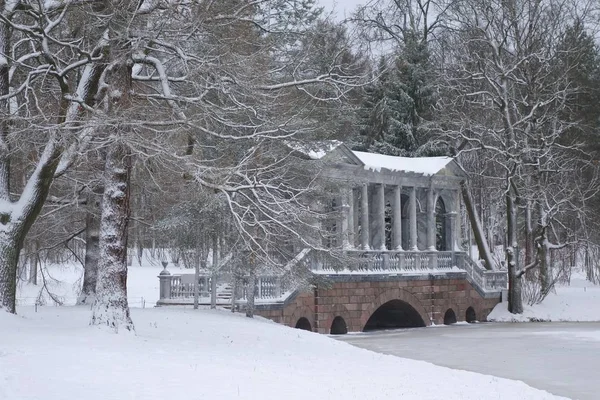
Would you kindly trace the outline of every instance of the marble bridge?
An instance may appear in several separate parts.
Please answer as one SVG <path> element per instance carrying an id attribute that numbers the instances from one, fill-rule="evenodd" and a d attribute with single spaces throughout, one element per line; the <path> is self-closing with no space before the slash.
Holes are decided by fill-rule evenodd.
<path id="1" fill-rule="evenodd" d="M 310 251 L 303 249 L 298 260 L 305 259 L 314 278 L 310 287 L 297 285 L 285 275 L 259 275 L 255 291 L 256 314 L 289 326 L 329 334 L 401 327 L 415 327 L 466 321 L 483 321 L 498 302 L 507 286 L 507 271 L 487 270 L 480 261 L 472 259 L 463 248 L 462 236 L 470 227 L 460 219 L 461 211 L 460 184 L 467 177 L 451 157 L 410 158 L 379 155 L 352 151 L 341 143 L 332 142 L 322 151 L 306 150 L 298 146 L 298 153 L 311 159 L 324 161 L 326 177 L 343 183 L 341 192 L 331 201 L 341 205 L 341 217 L 327 228 L 336 234 L 329 246 L 341 246 L 348 261 L 348 267 L 335 267 L 312 256 Z M 201 304 L 210 304 L 211 300 L 219 305 L 245 307 L 247 287 L 232 290 L 230 275 L 211 276 L 202 274 L 198 290 Z M 159 306 L 192 304 L 194 296 L 194 274 L 172 275 L 165 269 L 160 276 L 161 284 Z"/>

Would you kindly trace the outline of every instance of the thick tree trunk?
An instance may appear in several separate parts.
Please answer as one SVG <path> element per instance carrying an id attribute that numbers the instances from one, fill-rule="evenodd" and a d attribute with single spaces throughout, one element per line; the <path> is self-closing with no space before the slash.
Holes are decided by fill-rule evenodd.
<path id="1" fill-rule="evenodd" d="M 0 311 L 3 309 L 10 313 L 16 313 L 16 281 L 19 255 L 22 245 L 17 244 L 13 239 L 14 235 L 7 235 L 4 232 L 2 236 L 6 235 L 8 237 L 0 239 Z"/>
<path id="2" fill-rule="evenodd" d="M 0 209 L 1 218 L 0 225 L 2 229 L 0 229 L 0 310 L 16 313 L 16 286 L 19 255 L 23 247 L 23 241 L 40 212 L 48 194 L 57 167 L 63 150 L 56 146 L 55 138 L 50 138 L 38 164 L 29 179 L 19 201 L 11 204 L 17 208 L 10 211 Z M 10 221 L 15 212 L 20 216 L 15 222 Z M 0 165 L 3 162 L 0 156 Z"/>
<path id="3" fill-rule="evenodd" d="M 127 235 L 129 216 L 131 157 L 129 149 L 115 137 L 115 142 L 111 144 L 106 157 L 105 177 L 100 226 L 100 256 L 96 292 L 96 298 L 90 325 L 106 326 L 117 332 L 122 329 L 129 331 L 134 330 L 127 301 Z"/>
<path id="4" fill-rule="evenodd" d="M 98 214 L 100 213 L 100 201 L 98 193 L 90 193 L 88 196 L 88 210 L 86 214 L 86 251 L 84 263 L 84 273 L 82 290 L 77 302 L 78 305 L 93 304 L 95 299 L 98 271 L 98 265 L 100 257 L 100 219 Z"/>
<path id="5" fill-rule="evenodd" d="M 517 276 L 518 269 L 518 255 L 516 254 L 517 244 L 517 216 L 514 198 L 511 189 L 506 195 L 507 225 L 507 239 L 508 245 L 506 251 L 506 259 L 508 267 L 509 288 L 508 289 L 508 311 L 515 314 L 520 314 L 523 312 L 522 293 L 522 283 L 520 277 Z"/>
<path id="6" fill-rule="evenodd" d="M 489 247 L 488 247 L 478 214 L 474 207 L 471 194 L 466 182 L 461 182 L 461 189 L 466 209 L 474 236 L 479 252 L 480 257 L 485 261 L 486 267 L 488 269 L 493 269 L 494 264 Z"/>

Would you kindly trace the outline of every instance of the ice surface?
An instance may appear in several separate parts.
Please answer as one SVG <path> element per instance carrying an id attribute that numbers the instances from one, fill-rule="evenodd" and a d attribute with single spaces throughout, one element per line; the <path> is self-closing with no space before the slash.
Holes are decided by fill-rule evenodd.
<path id="1" fill-rule="evenodd" d="M 340 336 L 339 339 L 366 349 L 413 359 L 426 361 L 443 366 L 498 376 L 505 378 L 521 380 L 534 387 L 546 390 L 552 393 L 581 400 L 598 400 L 600 391 L 600 381 L 597 376 L 600 365 L 600 323 L 529 323 L 525 324 L 505 323 L 481 323 L 475 324 L 444 326 L 433 328 L 421 328 Z M 513 399 L 522 399 L 519 394 Z"/>

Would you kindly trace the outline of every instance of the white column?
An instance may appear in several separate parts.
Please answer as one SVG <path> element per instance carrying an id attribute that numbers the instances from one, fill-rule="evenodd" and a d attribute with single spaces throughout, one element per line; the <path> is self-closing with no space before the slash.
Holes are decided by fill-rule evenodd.
<path id="1" fill-rule="evenodd" d="M 393 204 L 393 243 L 392 248 L 395 250 L 402 250 L 402 224 L 401 195 L 401 191 L 403 187 L 399 186 L 394 187 Z"/>
<path id="2" fill-rule="evenodd" d="M 359 205 L 360 190 L 353 189 L 351 195 L 352 193 L 352 204 L 354 205 L 353 210 L 353 220 L 354 224 L 352 230 L 354 237 L 354 241 L 353 243 L 354 247 L 360 247 L 360 244 L 356 242 L 360 242 L 360 238 L 358 236 L 361 215 L 360 214 L 360 203 Z"/>
<path id="3" fill-rule="evenodd" d="M 347 211 L 347 238 L 348 248 L 354 248 L 355 244 L 355 233 L 354 228 L 355 230 L 354 213 L 354 191 L 351 187 L 347 191 L 347 206 L 348 204 Z"/>
<path id="4" fill-rule="evenodd" d="M 436 251 L 436 229 L 435 206 L 435 200 L 433 187 L 430 187 L 427 191 L 427 246 L 428 250 Z"/>
<path id="5" fill-rule="evenodd" d="M 373 247 L 379 250 L 386 250 L 385 239 L 385 188 L 383 184 L 378 184 L 376 187 L 376 194 L 375 198 L 376 208 L 376 222 L 375 227 L 376 230 L 374 238 Z"/>
<path id="6" fill-rule="evenodd" d="M 410 192 L 409 199 L 409 217 L 410 239 L 410 251 L 418 251 L 417 232 L 417 220 L 416 197 L 416 188 L 412 187 Z"/>
<path id="7" fill-rule="evenodd" d="M 369 221 L 368 188 L 368 184 L 366 183 L 362 185 L 361 198 L 361 246 L 363 250 L 369 250 Z"/>
<path id="8" fill-rule="evenodd" d="M 349 207 L 348 202 L 347 189 L 343 189 L 340 201 L 341 207 L 341 235 L 340 240 L 341 238 L 341 244 L 343 249 L 347 249 L 349 247 L 348 236 L 349 229 L 348 212 Z"/>
<path id="9" fill-rule="evenodd" d="M 455 214 L 453 236 L 452 240 L 453 246 L 452 251 L 462 251 L 461 244 L 462 240 L 461 235 L 461 221 L 460 217 L 461 203 L 461 199 L 460 190 L 455 190 L 454 195 L 455 199 L 454 204 L 455 209 L 454 210 Z"/>

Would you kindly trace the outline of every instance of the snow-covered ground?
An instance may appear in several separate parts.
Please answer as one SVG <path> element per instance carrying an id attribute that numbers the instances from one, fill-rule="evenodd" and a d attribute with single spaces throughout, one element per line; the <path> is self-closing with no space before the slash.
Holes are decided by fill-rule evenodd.
<path id="1" fill-rule="evenodd" d="M 552 395 L 530 387 L 521 382 L 439 367 L 428 363 L 379 354 L 354 347 L 321 335 L 289 328 L 263 320 L 252 320 L 224 311 L 161 308 L 132 309 L 132 315 L 138 334 L 115 334 L 87 326 L 90 310 L 82 307 L 39 307 L 37 313 L 30 307 L 19 307 L 20 316 L 0 314 L 0 400 L 59 400 L 82 399 L 88 400 L 214 399 L 304 399 L 309 398 L 332 399 L 461 399 L 557 399 Z"/>
<path id="2" fill-rule="evenodd" d="M 585 279 L 585 275 L 580 272 L 574 272 L 569 286 L 557 286 L 554 293 L 550 293 L 542 303 L 532 306 L 525 305 L 523 315 L 518 315 L 510 314 L 507 309 L 507 303 L 499 303 L 488 317 L 488 321 L 506 322 L 549 321 L 559 322 L 560 321 L 600 321 L 600 286 L 591 283 Z"/>
<path id="3" fill-rule="evenodd" d="M 391 398 L 416 399 L 556 399 L 553 395 L 532 388 L 521 382 L 439 367 L 427 363 L 380 354 L 356 348 L 320 335 L 288 328 L 261 319 L 251 320 L 224 311 L 194 310 L 182 308 L 152 308 L 158 298 L 158 274 L 163 267 L 149 264 L 129 268 L 128 284 L 129 298 L 137 334 L 113 334 L 87 326 L 91 311 L 86 307 L 52 307 L 47 295 L 47 306 L 32 308 L 41 287 L 24 284 L 19 287 L 19 316 L 0 315 L 0 400 L 138 399 L 148 400 L 168 398 L 276 399 L 325 398 L 372 399 Z M 442 346 L 448 354 L 447 366 L 483 371 L 515 379 L 527 379 L 515 366 L 529 361 L 533 372 L 542 367 L 535 362 L 546 358 L 515 354 L 508 348 L 511 337 L 521 344 L 516 334 L 499 332 L 481 351 L 483 358 L 476 362 L 477 357 L 462 357 L 463 351 L 456 346 L 464 335 L 466 351 L 477 351 L 471 344 L 484 342 L 468 327 L 451 327 L 442 330 L 426 328 L 424 332 L 439 332 L 444 336 L 456 329 L 467 329 L 468 335 L 459 334 L 455 340 Z M 600 288 L 575 275 L 570 287 L 560 287 L 539 306 L 528 308 L 523 317 L 552 320 L 600 321 Z M 542 324 L 535 324 L 539 328 L 533 336 L 570 349 L 581 349 L 584 358 L 591 341 L 598 343 L 600 339 L 596 329 L 544 329 Z M 45 283 L 66 304 L 74 304 L 81 282 L 81 266 L 49 266 Z M 436 346 L 418 343 L 428 335 L 420 335 L 405 344 L 418 353 L 412 357 L 438 362 L 441 354 L 437 350 L 427 359 L 419 349 Z M 498 361 L 491 363 L 484 350 L 491 347 L 496 339 L 507 345 L 498 347 Z M 400 345 L 385 340 L 386 352 L 411 357 Z M 554 389 L 534 374 L 528 381 L 538 387 Z M 501 320 L 506 313 L 499 304 L 491 317 Z M 475 366 L 463 366 L 455 360 L 470 360 Z M 169 266 L 171 273 L 190 272 Z M 568 387 L 558 393 L 577 393 Z M 560 356 L 553 365 L 565 365 Z M 359 339 L 362 335 L 350 335 L 347 340 Z M 584 368 L 596 372 L 599 365 Z M 487 364 L 498 368 L 485 370 Z M 510 353 L 510 363 L 503 359 Z M 490 337 L 488 330 L 479 333 Z"/>
<path id="4" fill-rule="evenodd" d="M 158 262 L 144 262 L 142 266 L 138 264 L 128 268 L 128 280 L 127 284 L 129 305 L 134 308 L 154 307 L 159 297 L 159 282 L 158 275 L 163 270 L 163 266 L 157 266 Z M 81 264 L 48 265 L 44 270 L 45 281 L 50 292 L 65 305 L 75 305 L 82 283 L 83 269 Z M 44 304 L 53 306 L 54 302 L 42 285 L 44 281 L 40 273 L 39 285 L 33 285 L 23 282 L 19 284 L 17 291 L 17 303 L 22 306 L 34 305 L 41 290 Z M 173 274 L 186 274 L 193 273 L 193 270 L 174 267 L 171 263 L 167 269 Z"/>

